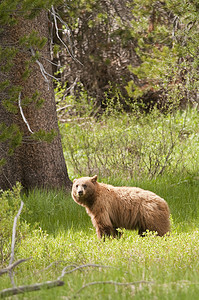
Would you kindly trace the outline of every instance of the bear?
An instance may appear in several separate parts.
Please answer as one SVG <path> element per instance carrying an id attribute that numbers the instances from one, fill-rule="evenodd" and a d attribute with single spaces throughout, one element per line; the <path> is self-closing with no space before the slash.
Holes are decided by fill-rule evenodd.
<path id="1" fill-rule="evenodd" d="M 130 230 L 138 230 L 139 236 L 144 236 L 147 230 L 155 232 L 157 235 L 162 236 L 170 232 L 170 211 L 167 202 L 162 198 L 150 191 L 135 187 L 117 187 L 107 184 L 97 182 L 97 175 L 90 177 L 82 177 L 78 179 L 74 179 L 71 192 L 73 200 L 80 205 L 86 208 L 87 213 L 91 218 L 93 226 L 96 228 L 96 232 L 99 239 L 105 237 L 105 236 L 120 237 L 120 232 L 116 229 L 123 228 Z"/>

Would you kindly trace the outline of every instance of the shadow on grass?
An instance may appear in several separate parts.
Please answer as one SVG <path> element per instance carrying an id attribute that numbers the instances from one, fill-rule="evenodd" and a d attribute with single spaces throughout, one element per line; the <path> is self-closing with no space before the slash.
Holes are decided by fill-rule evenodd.
<path id="1" fill-rule="evenodd" d="M 72 228 L 76 230 L 86 230 L 91 226 L 91 222 L 89 217 L 86 213 L 85 209 L 76 204 L 71 197 L 70 193 L 67 194 L 63 191 L 47 190 L 43 190 L 40 189 L 32 191 L 27 195 L 23 194 L 23 200 L 25 204 L 25 208 L 22 217 L 33 227 L 38 226 L 42 228 L 42 230 L 46 231 L 51 234 L 55 234 L 61 230 L 66 230 Z"/>

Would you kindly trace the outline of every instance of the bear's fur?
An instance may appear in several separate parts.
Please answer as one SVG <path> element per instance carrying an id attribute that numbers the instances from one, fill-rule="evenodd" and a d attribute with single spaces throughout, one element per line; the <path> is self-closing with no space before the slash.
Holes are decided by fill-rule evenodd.
<path id="1" fill-rule="evenodd" d="M 123 228 L 132 230 L 137 228 L 139 235 L 143 235 L 146 230 L 155 231 L 160 237 L 170 231 L 170 223 L 169 216 L 170 214 L 168 205 L 164 199 L 152 192 L 135 187 L 116 187 L 106 184 L 97 182 L 97 174 L 93 177 L 84 177 L 77 179 L 73 179 L 72 196 L 75 202 L 85 207 L 87 212 L 91 218 L 93 224 L 96 229 L 98 239 L 107 236 L 117 237 L 118 233 L 117 228 Z"/>

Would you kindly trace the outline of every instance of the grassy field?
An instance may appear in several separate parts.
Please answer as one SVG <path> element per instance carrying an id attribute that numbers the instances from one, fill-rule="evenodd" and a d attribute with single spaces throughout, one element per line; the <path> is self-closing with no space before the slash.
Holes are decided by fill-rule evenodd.
<path id="1" fill-rule="evenodd" d="M 56 280 L 61 274 L 65 266 L 68 273 L 63 276 L 65 286 L 15 296 L 14 299 L 103 299 L 198 299 L 199 293 L 199 199 L 199 185 L 198 178 L 181 180 L 174 178 L 163 177 L 152 181 L 135 182 L 129 181 L 127 185 L 137 185 L 143 188 L 152 190 L 166 199 L 170 206 L 172 217 L 172 235 L 162 238 L 154 236 L 139 237 L 136 231 L 124 231 L 121 239 L 108 239 L 104 242 L 98 240 L 91 222 L 84 209 L 76 204 L 71 197 L 63 192 L 50 191 L 35 191 L 27 196 L 23 196 L 25 208 L 20 221 L 25 220 L 30 224 L 15 251 L 15 259 L 32 257 L 30 260 L 18 266 L 15 271 L 15 280 L 17 285 L 30 284 L 52 280 Z M 11 287 L 9 275 L 3 275 L 0 282 L 0 289 Z M 118 180 L 113 180 L 112 184 L 119 184 Z"/>
<path id="2" fill-rule="evenodd" d="M 196 110 L 189 110 L 184 112 L 178 112 L 172 115 L 160 115 L 157 111 L 145 116 L 122 114 L 117 116 L 112 114 L 107 118 L 96 121 L 92 119 L 60 125 L 65 156 L 71 180 L 75 177 L 98 174 L 99 181 L 116 185 L 136 186 L 153 191 L 166 200 L 170 206 L 172 228 L 171 235 L 161 238 L 150 234 L 144 238 L 139 237 L 136 231 L 124 231 L 121 239 L 106 239 L 105 242 L 98 240 L 90 219 L 83 208 L 77 205 L 72 199 L 71 195 L 61 191 L 46 191 L 36 190 L 28 194 L 20 196 L 19 187 L 10 192 L 0 193 L 0 256 L 2 267 L 8 266 L 13 219 L 16 214 L 22 197 L 25 204 L 20 219 L 15 250 L 15 261 L 24 258 L 32 258 L 15 268 L 14 278 L 16 286 L 38 283 L 60 279 L 65 282 L 64 286 L 14 296 L 10 298 L 17 299 L 119 299 L 144 299 L 199 300 L 199 294 L 199 128 L 199 118 Z M 10 277 L 6 274 L 0 277 L 0 290 L 11 287 Z"/>

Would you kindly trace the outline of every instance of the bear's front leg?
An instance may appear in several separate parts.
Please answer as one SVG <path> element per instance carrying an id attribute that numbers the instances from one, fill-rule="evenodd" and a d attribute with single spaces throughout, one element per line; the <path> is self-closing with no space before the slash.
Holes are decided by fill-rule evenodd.
<path id="1" fill-rule="evenodd" d="M 108 226 L 97 226 L 96 229 L 97 235 L 100 240 L 103 236 L 104 237 L 104 241 L 105 241 L 105 237 L 108 236 L 108 237 L 112 236 L 110 235 L 115 236 L 114 231 L 114 229 L 112 227 Z"/>
<path id="2" fill-rule="evenodd" d="M 99 214 L 94 216 L 93 214 L 92 218 L 92 222 L 95 228 L 96 228 L 96 232 L 99 239 L 101 239 L 103 236 L 105 241 L 105 236 L 111 236 L 115 237 L 117 233 L 116 234 L 116 230 L 113 226 L 109 217 L 108 213 L 103 211 L 103 213 Z"/>

